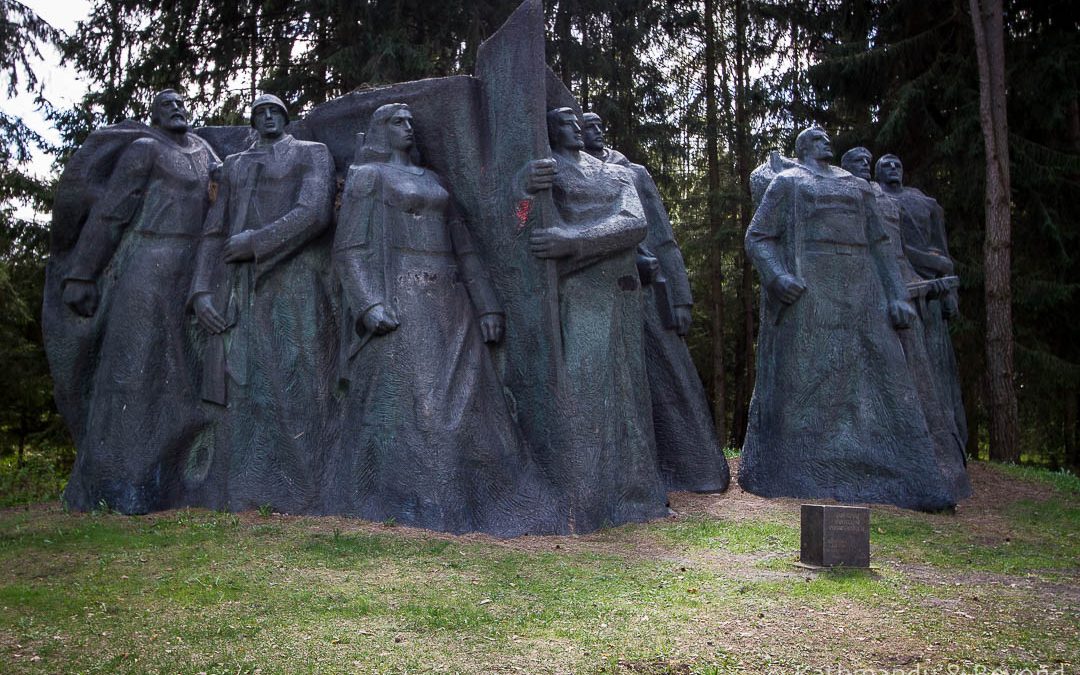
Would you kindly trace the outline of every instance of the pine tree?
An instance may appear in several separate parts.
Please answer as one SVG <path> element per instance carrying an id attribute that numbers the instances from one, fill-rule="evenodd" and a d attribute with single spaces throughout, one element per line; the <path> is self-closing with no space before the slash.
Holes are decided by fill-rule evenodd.
<path id="1" fill-rule="evenodd" d="M 42 223 L 19 215 L 19 206 L 45 211 L 51 201 L 51 183 L 36 176 L 28 168 L 33 150 L 48 152 L 51 146 L 19 118 L 0 110 L 0 370 L 4 371 L 6 385 L 0 392 L 0 456 L 14 447 L 18 465 L 22 464 L 26 447 L 36 435 L 59 427 L 51 398 L 51 383 L 45 358 L 38 315 L 42 294 L 45 260 L 48 249 L 48 230 Z M 22 4 L 13 0 L 0 0 L 0 84 L 11 98 L 20 91 L 34 95 L 40 108 L 48 108 L 33 67 L 42 45 L 55 43 L 59 33 Z"/>

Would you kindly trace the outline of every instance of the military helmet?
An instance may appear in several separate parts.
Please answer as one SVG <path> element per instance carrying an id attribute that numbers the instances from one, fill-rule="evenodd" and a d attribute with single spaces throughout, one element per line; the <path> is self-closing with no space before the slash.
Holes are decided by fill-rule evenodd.
<path id="1" fill-rule="evenodd" d="M 254 127 L 254 117 L 256 109 L 260 106 L 267 105 L 272 105 L 277 107 L 284 115 L 285 123 L 289 124 L 289 113 L 287 108 L 281 99 L 271 94 L 264 93 L 255 98 L 251 105 L 249 120 Z"/>

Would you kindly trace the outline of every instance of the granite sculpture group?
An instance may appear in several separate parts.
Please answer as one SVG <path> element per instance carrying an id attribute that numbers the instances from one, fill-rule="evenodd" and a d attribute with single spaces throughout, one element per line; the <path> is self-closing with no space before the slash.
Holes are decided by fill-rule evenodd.
<path id="1" fill-rule="evenodd" d="M 919 191 L 900 186 L 879 161 L 878 184 L 870 181 L 868 149 L 857 147 L 843 156 L 844 169 L 830 165 L 832 143 L 823 129 L 811 126 L 796 137 L 796 161 L 776 157 L 755 171 L 757 209 L 745 237 L 745 248 L 761 278 L 761 307 L 756 380 L 738 478 L 742 488 L 760 495 L 835 499 L 847 502 L 883 502 L 921 510 L 947 510 L 971 492 L 965 467 L 962 405 L 954 405 L 943 381 L 956 381 L 956 371 L 941 372 L 931 353 L 952 349 L 944 323 L 944 305 L 955 307 L 955 281 L 944 241 L 943 222 L 920 222 L 922 213 L 939 207 Z M 908 260 L 922 254 L 936 263 L 917 274 Z M 906 200 L 892 195 L 908 192 Z"/>
<path id="2" fill-rule="evenodd" d="M 252 101 L 250 127 L 190 128 L 182 96 L 168 89 L 154 97 L 150 127 L 131 121 L 96 130 L 69 162 L 58 189 L 43 319 L 57 402 L 79 450 L 64 498 L 70 507 L 138 513 L 190 505 L 235 511 L 268 506 L 288 513 L 341 514 L 453 532 L 482 531 L 500 536 L 578 532 L 664 516 L 667 490 L 722 492 L 730 480 L 705 393 L 686 346 L 692 303 L 687 270 L 650 172 L 604 145 L 602 119 L 585 113 L 544 64 L 542 6 L 529 0 L 479 50 L 476 75 L 427 80 L 348 94 L 291 121 L 286 103 L 266 93 Z M 763 277 L 759 376 L 739 481 L 758 494 L 891 502 L 915 508 L 942 509 L 965 495 L 962 416 L 946 322 L 955 311 L 952 270 L 936 203 L 901 183 L 890 155 L 879 161 L 880 188 L 871 188 L 861 166 L 829 167 L 825 133 L 812 129 L 799 137 L 799 161 L 775 174 L 747 236 L 747 249 Z"/>

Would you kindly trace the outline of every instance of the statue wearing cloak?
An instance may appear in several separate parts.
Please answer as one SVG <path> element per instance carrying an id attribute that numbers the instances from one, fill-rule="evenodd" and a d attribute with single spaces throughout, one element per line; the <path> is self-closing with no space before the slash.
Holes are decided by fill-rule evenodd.
<path id="1" fill-rule="evenodd" d="M 810 163 L 800 151 L 800 163 L 779 173 L 770 184 L 746 234 L 746 249 L 761 277 L 762 291 L 757 377 L 738 480 L 746 490 L 760 495 L 834 499 L 851 502 L 882 502 L 934 511 L 954 505 L 958 497 L 944 476 L 925 470 L 937 464 L 936 450 L 895 328 L 906 328 L 914 316 L 868 183 L 824 162 L 832 156 L 827 137 L 820 129 L 807 129 Z"/>
<path id="2" fill-rule="evenodd" d="M 155 127 L 141 129 L 118 158 L 107 183 L 91 208 L 69 256 L 54 255 L 54 263 L 63 267 L 64 301 L 81 317 L 65 336 L 58 335 L 64 327 L 56 311 L 46 307 L 48 322 L 50 357 L 58 380 L 65 377 L 90 378 L 82 421 L 74 410 L 65 412 L 79 451 L 64 497 L 70 508 L 85 510 L 104 505 L 124 513 L 140 513 L 178 506 L 183 500 L 185 475 L 199 473 L 209 457 L 209 450 L 198 451 L 207 420 L 198 407 L 197 366 L 201 340 L 185 312 L 185 297 L 202 221 L 209 204 L 210 172 L 219 162 L 207 143 L 188 131 L 181 98 L 169 90 L 154 98 Z M 131 122 L 116 126 L 129 133 L 136 125 Z M 98 149 L 102 145 L 89 140 L 83 147 Z M 109 137 L 112 127 L 94 133 Z"/>

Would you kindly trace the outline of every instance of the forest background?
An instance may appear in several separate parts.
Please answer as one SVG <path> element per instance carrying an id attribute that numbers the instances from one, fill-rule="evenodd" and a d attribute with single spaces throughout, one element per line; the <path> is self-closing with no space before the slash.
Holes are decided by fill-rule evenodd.
<path id="1" fill-rule="evenodd" d="M 972 12 L 983 0 L 546 0 L 549 63 L 587 109 L 606 121 L 608 144 L 650 169 L 665 200 L 695 288 L 695 323 L 688 342 L 714 408 L 719 435 L 730 448 L 741 446 L 752 387 L 759 286 L 741 244 L 752 213 L 748 175 L 775 148 L 791 156 L 795 134 L 815 121 L 829 130 L 837 156 L 856 144 L 903 158 L 906 182 L 936 198 L 945 209 L 950 246 L 961 281 L 961 316 L 951 326 L 971 433 L 970 456 L 1077 470 L 1080 465 L 1077 428 L 1080 376 L 1080 9 L 1073 0 L 1004 0 L 1002 29 L 1008 133 L 1007 152 L 1011 263 L 1007 296 L 986 287 L 986 158 L 980 118 L 980 70 Z M 37 95 L 39 108 L 60 135 L 52 143 L 0 108 L 0 450 L 0 502 L 57 496 L 75 452 L 52 402 L 52 387 L 41 339 L 40 306 L 49 242 L 47 218 L 26 217 L 29 211 L 47 214 L 64 161 L 94 128 L 129 118 L 145 120 L 153 92 L 169 86 L 184 91 L 195 125 L 246 123 L 248 103 L 261 90 L 279 94 L 298 117 L 315 105 L 355 89 L 436 76 L 471 73 L 478 45 L 508 17 L 520 0 L 232 0 L 94 0 L 89 16 L 69 32 L 57 31 L 16 0 L 0 0 L 0 82 L 9 98 L 19 93 Z M 995 299 L 1011 309 L 1015 414 L 994 414 L 989 373 L 987 308 Z M 74 106 L 57 106 L 43 97 L 35 56 L 48 45 L 88 84 L 88 93 Z M 29 167 L 34 152 L 55 156 L 54 171 L 44 179 Z M 1014 441 L 990 443 L 990 419 L 1005 420 Z"/>

